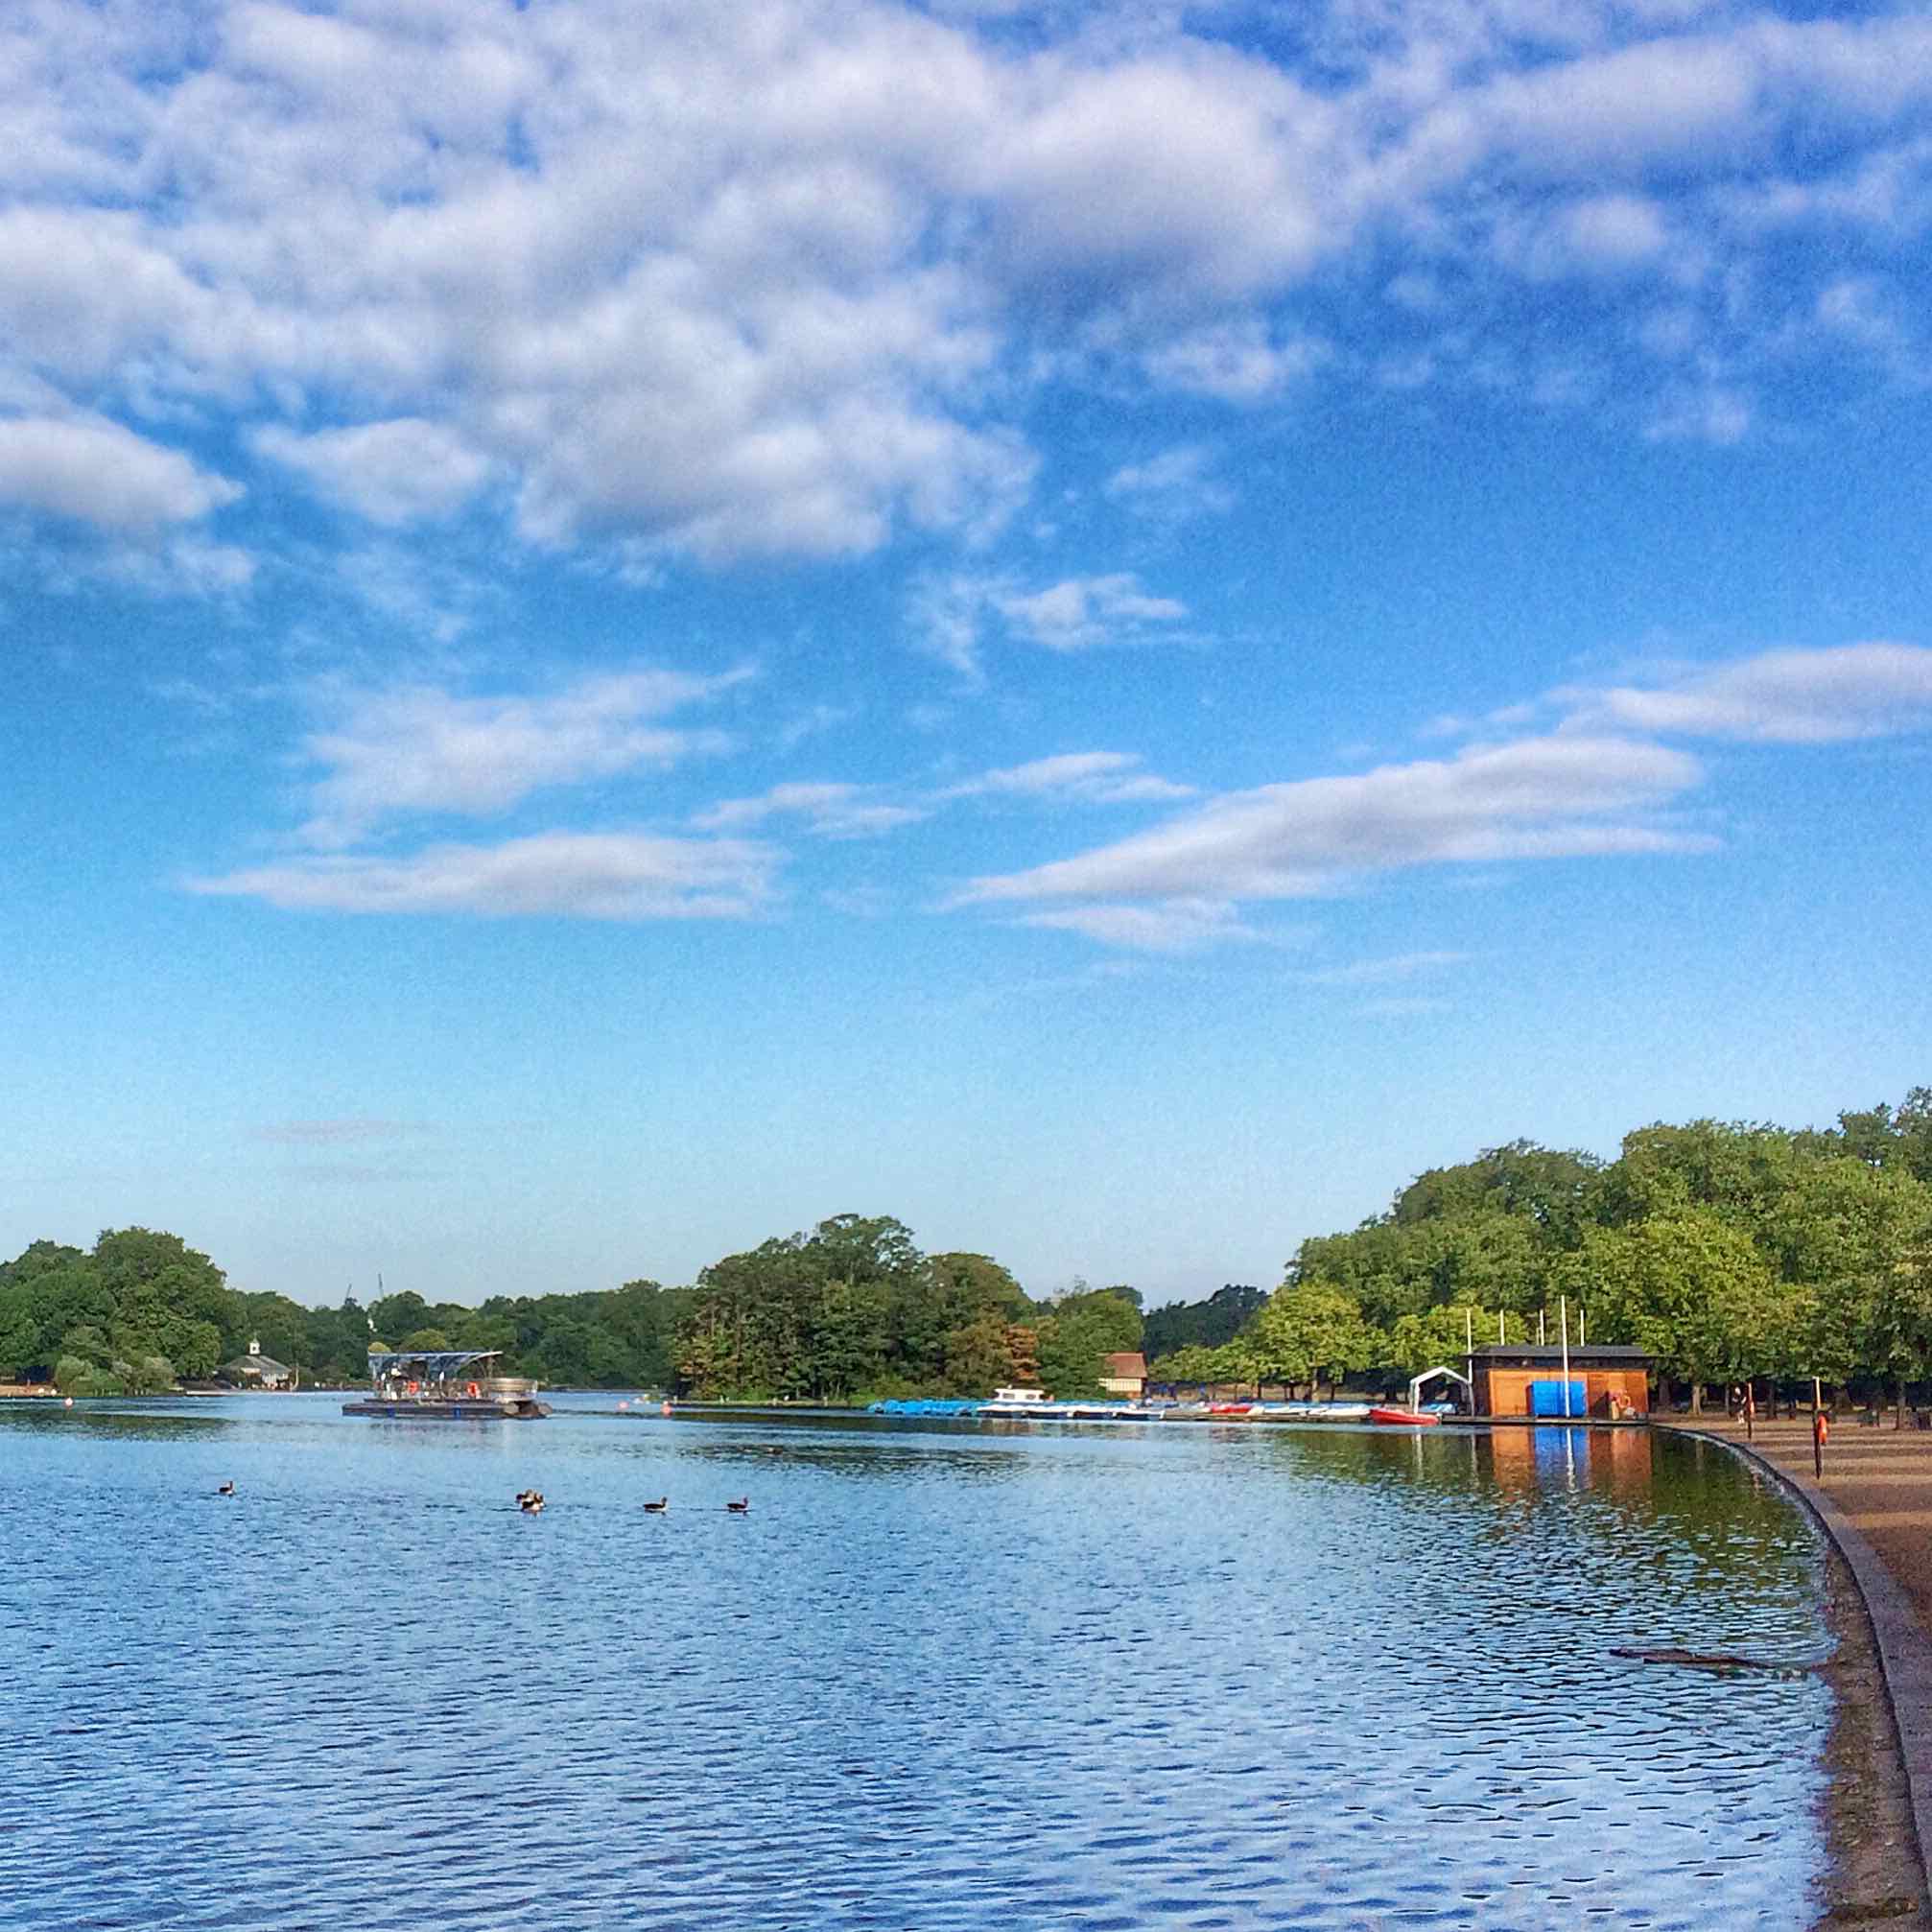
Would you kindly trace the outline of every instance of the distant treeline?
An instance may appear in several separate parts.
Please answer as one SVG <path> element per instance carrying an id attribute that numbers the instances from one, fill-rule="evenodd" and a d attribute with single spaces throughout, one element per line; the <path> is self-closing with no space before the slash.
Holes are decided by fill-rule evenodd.
<path id="1" fill-rule="evenodd" d="M 1064 1397 L 1095 1393 L 1102 1355 L 1145 1348 L 1153 1379 L 1314 1384 L 1371 1372 L 1388 1381 L 1461 1356 L 1467 1337 L 1534 1339 L 1540 1313 L 1582 1312 L 1590 1340 L 1642 1345 L 1666 1379 L 1697 1386 L 1761 1377 L 1897 1384 L 1932 1375 L 1932 1089 L 1916 1087 L 1899 1106 L 1844 1112 L 1829 1130 L 1703 1121 L 1634 1131 L 1614 1162 L 1519 1141 L 1419 1176 L 1357 1230 L 1305 1240 L 1275 1292 L 1230 1283 L 1200 1302 L 1142 1312 L 1139 1292 L 1121 1284 L 1034 1301 L 1000 1262 L 980 1253 L 923 1254 L 899 1220 L 845 1214 L 715 1262 L 689 1287 L 638 1280 L 609 1290 L 430 1305 L 411 1290 L 325 1309 L 229 1288 L 221 1268 L 170 1233 L 108 1230 L 89 1252 L 41 1240 L 0 1268 L 0 1371 L 50 1373 L 70 1391 L 129 1392 L 208 1377 L 253 1343 L 310 1380 L 361 1380 L 369 1347 L 499 1349 L 508 1368 L 566 1386 L 672 1388 L 698 1397 L 837 1401 L 883 1395 L 978 1394 L 1003 1382 L 1036 1382 Z"/>
<path id="2" fill-rule="evenodd" d="M 0 1373 L 51 1375 L 69 1393 L 135 1393 L 208 1378 L 257 1342 L 263 1355 L 299 1370 L 304 1380 L 363 1380 L 369 1348 L 501 1350 L 507 1369 L 567 1386 L 671 1388 L 704 1398 L 824 1400 L 941 1392 L 971 1394 L 1021 1378 L 1070 1393 L 1096 1393 L 1101 1356 L 1141 1347 L 1140 1294 L 1129 1286 L 1083 1289 L 1036 1304 L 1001 1264 L 980 1254 L 923 1255 L 898 1220 L 846 1214 L 715 1263 L 691 1286 L 668 1288 L 642 1279 L 609 1290 L 430 1305 L 412 1290 L 314 1309 L 273 1293 L 243 1293 L 227 1287 L 223 1270 L 174 1235 L 133 1228 L 104 1233 L 91 1252 L 40 1240 L 0 1269 Z"/>

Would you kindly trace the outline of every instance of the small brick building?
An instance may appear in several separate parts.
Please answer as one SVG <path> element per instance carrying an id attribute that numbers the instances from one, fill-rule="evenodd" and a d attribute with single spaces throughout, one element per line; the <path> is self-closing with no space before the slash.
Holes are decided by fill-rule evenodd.
<path id="1" fill-rule="evenodd" d="M 1650 1356 L 1641 1349 L 1625 1346 L 1572 1346 L 1567 1352 L 1567 1406 L 1564 1388 L 1565 1352 L 1558 1346 L 1487 1344 L 1474 1349 L 1472 1371 L 1476 1414 L 1503 1418 L 1534 1418 L 1561 1421 L 1567 1413 L 1579 1419 L 1614 1420 L 1648 1415 Z"/>

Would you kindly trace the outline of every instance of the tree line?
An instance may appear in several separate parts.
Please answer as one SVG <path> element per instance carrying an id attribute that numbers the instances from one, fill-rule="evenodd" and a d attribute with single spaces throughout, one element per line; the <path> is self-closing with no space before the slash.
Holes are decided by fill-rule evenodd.
<path id="1" fill-rule="evenodd" d="M 1704 1387 L 1759 1378 L 1790 1383 L 1817 1377 L 1837 1390 L 1887 1385 L 1902 1400 L 1905 1383 L 1932 1376 L 1932 1089 L 1917 1086 L 1900 1105 L 1844 1112 L 1829 1130 L 1708 1120 L 1647 1126 L 1627 1134 L 1614 1162 L 1518 1141 L 1418 1176 L 1356 1230 L 1304 1240 L 1280 1287 L 1225 1344 L 1185 1346 L 1149 1366 L 1153 1377 L 1229 1382 L 1311 1382 L 1377 1369 L 1399 1377 L 1460 1359 L 1471 1329 L 1477 1341 L 1556 1339 L 1559 1308 L 1584 1320 L 1591 1342 L 1636 1344 L 1653 1355 L 1661 1381 L 1686 1386 L 1694 1407 Z"/>
<path id="2" fill-rule="evenodd" d="M 900 1220 L 845 1213 L 719 1261 L 683 1287 L 639 1279 L 611 1289 L 431 1304 L 410 1290 L 325 1308 L 231 1288 L 215 1262 L 174 1235 L 136 1228 L 105 1231 L 90 1251 L 39 1240 L 0 1269 L 0 1374 L 34 1372 L 78 1393 L 137 1392 L 207 1378 L 253 1342 L 310 1380 L 362 1380 L 369 1347 L 498 1349 L 507 1370 L 566 1386 L 668 1388 L 699 1398 L 838 1402 L 891 1395 L 979 1394 L 1004 1382 L 1037 1383 L 1063 1397 L 1095 1394 L 1104 1355 L 1145 1348 L 1152 1380 L 1316 1385 L 1371 1373 L 1389 1382 L 1462 1355 L 1466 1339 L 1526 1341 L 1562 1304 L 1584 1314 L 1591 1341 L 1644 1347 L 1664 1381 L 1699 1388 L 1755 1377 L 1902 1387 L 1932 1374 L 1932 1088 L 1915 1087 L 1901 1103 L 1842 1113 L 1826 1130 L 1709 1120 L 1645 1126 L 1626 1136 L 1614 1161 L 1519 1140 L 1416 1177 L 1357 1229 L 1304 1240 L 1275 1290 L 1229 1283 L 1202 1301 L 1142 1312 L 1140 1293 L 1122 1284 L 1034 1300 L 1003 1265 L 980 1252 L 922 1253 Z"/>
<path id="3" fill-rule="evenodd" d="M 980 1253 L 923 1254 L 899 1220 L 845 1214 L 713 1263 L 688 1287 L 637 1279 L 614 1289 L 490 1299 L 475 1308 L 401 1291 L 360 1304 L 351 1292 L 339 1307 L 306 1308 L 280 1294 L 236 1291 L 212 1261 L 175 1235 L 135 1228 L 105 1232 L 90 1252 L 42 1239 L 0 1268 L 0 1373 L 50 1378 L 68 1394 L 143 1393 L 212 1378 L 256 1342 L 266 1356 L 298 1370 L 306 1382 L 362 1380 L 370 1348 L 500 1350 L 506 1369 L 556 1386 L 668 1388 L 703 1399 L 836 1401 L 938 1393 L 978 1394 L 1004 1382 L 1036 1380 L 1069 1394 L 1096 1393 L 1101 1356 L 1141 1347 L 1140 1293 L 1124 1284 L 1033 1301 L 1004 1266 Z"/>

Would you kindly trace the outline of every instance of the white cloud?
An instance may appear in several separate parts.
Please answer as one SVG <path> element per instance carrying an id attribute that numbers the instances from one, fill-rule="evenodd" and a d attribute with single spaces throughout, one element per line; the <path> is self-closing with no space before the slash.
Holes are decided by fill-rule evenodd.
<path id="1" fill-rule="evenodd" d="M 78 521 L 120 535 L 148 535 L 169 525 L 198 520 L 242 494 L 237 484 L 203 471 L 179 452 L 163 448 L 110 421 L 20 417 L 0 420 L 0 504 Z"/>
<path id="2" fill-rule="evenodd" d="M 1266 899 L 1308 896 L 1333 889 L 1353 876 L 1402 867 L 1510 860 L 1708 849 L 1709 840 L 1652 823 L 1649 816 L 1701 782 L 1702 766 L 1687 754 L 1626 739 L 1558 735 L 1466 751 L 1453 760 L 1386 766 L 1364 774 L 1302 781 L 1231 794 L 1128 839 L 1023 872 L 974 880 L 954 904 L 1045 900 Z"/>
<path id="3" fill-rule="evenodd" d="M 1323 162 L 1338 117 L 1333 106 L 1263 62 L 1196 41 L 1106 66 L 1046 58 L 1026 76 L 1032 96 L 988 153 L 985 167 L 996 247 L 1021 276 L 1049 280 L 1057 291 L 1081 278 L 1166 288 L 1193 305 L 1206 294 L 1228 295 L 1291 281 L 1310 268 L 1337 231 Z"/>
<path id="4" fill-rule="evenodd" d="M 1308 379 L 1437 381 L 1453 372 L 1507 370 L 1526 393 L 1549 318 L 1510 298 L 1498 259 L 1594 277 L 1562 323 L 1603 352 L 1643 356 L 1628 307 L 1655 269 L 1682 278 L 1698 325 L 1731 351 L 1699 392 L 1666 391 L 1652 368 L 1628 407 L 1658 433 L 1733 440 L 1752 426 L 1755 375 L 1784 325 L 1765 289 L 1808 314 L 1824 282 L 1915 264 L 1927 220 L 1932 29 L 1918 15 L 1787 20 L 1693 6 L 1333 4 L 1265 42 L 1229 12 L 1040 12 L 1019 34 L 970 4 L 949 19 L 885 0 L 756 0 L 728 13 L 566 0 L 530 8 L 367 0 L 334 15 L 256 0 L 213 10 L 39 0 L 9 20 L 0 53 L 0 392 L 27 379 L 51 386 L 50 421 L 88 409 L 142 425 L 220 410 L 255 421 L 254 453 L 380 524 L 447 516 L 487 484 L 530 544 L 609 543 L 630 557 L 867 554 L 908 528 L 970 542 L 996 533 L 1032 489 L 1037 460 L 1023 430 L 1041 386 L 1126 371 L 1157 389 L 1255 406 Z M 7 502 L 127 530 L 202 515 L 232 487 L 153 447 L 95 494 L 44 454 L 0 472 Z M 1391 289 L 1397 338 L 1362 343 L 1331 308 L 1357 285 Z M 1821 268 L 1795 230 L 1824 221 L 1867 254 Z"/>
<path id="5" fill-rule="evenodd" d="M 1645 428 L 1652 439 L 1704 441 L 1722 447 L 1739 443 L 1751 430 L 1755 411 L 1749 398 L 1722 383 L 1704 386 L 1679 386 L 1666 389 Z"/>
<path id="6" fill-rule="evenodd" d="M 924 807 L 891 803 L 872 797 L 869 788 L 848 783 L 793 783 L 778 784 L 760 796 L 724 801 L 695 815 L 692 822 L 699 830 L 733 830 L 758 825 L 775 816 L 800 817 L 813 835 L 838 839 L 876 836 L 926 818 L 929 814 Z"/>
<path id="7" fill-rule="evenodd" d="M 1235 495 L 1225 483 L 1213 476 L 1213 454 L 1199 444 L 1187 444 L 1168 449 L 1143 462 L 1121 466 L 1103 484 L 1103 495 L 1125 506 L 1133 514 L 1172 524 L 1196 515 L 1223 513 L 1234 506 Z"/>
<path id="8" fill-rule="evenodd" d="M 1248 317 L 1190 328 L 1157 342 L 1143 354 L 1143 366 L 1157 387 L 1238 405 L 1257 405 L 1279 397 L 1284 390 L 1309 377 L 1331 355 L 1327 344 L 1308 335 L 1280 336 L 1260 317 Z"/>
<path id="9" fill-rule="evenodd" d="M 1650 197 L 1626 192 L 1582 197 L 1548 210 L 1536 210 L 1520 218 L 1497 223 L 1496 247 L 1498 258 L 1532 280 L 1543 281 L 1569 276 L 1611 279 L 1665 267 L 1673 245 L 1670 225 L 1658 202 Z M 1680 278 L 1695 269 L 1688 260 L 1676 268 Z"/>
<path id="10" fill-rule="evenodd" d="M 1174 898 L 1148 904 L 1100 904 L 1058 908 L 1023 915 L 1018 923 L 1031 927 L 1070 931 L 1107 945 L 1152 954 L 1187 954 L 1228 942 L 1254 942 L 1262 937 L 1241 920 L 1237 907 L 1230 902 L 1197 898 Z"/>
<path id="11" fill-rule="evenodd" d="M 1061 797 L 1088 803 L 1113 804 L 1176 800 L 1190 795 L 1192 789 L 1138 769 L 1142 760 L 1132 753 L 1091 752 L 1054 755 L 1010 767 L 993 769 L 946 789 L 937 795 L 946 799 L 976 796 Z"/>
<path id="12" fill-rule="evenodd" d="M 1874 642 L 1824 648 L 1772 650 L 1725 666 L 1685 674 L 1673 683 L 1650 688 L 1629 685 L 1599 691 L 1568 689 L 1552 694 L 1552 701 L 1568 707 L 1576 729 L 1596 730 L 1605 725 L 1657 733 L 1787 743 L 1819 743 L 1878 738 L 1932 729 L 1932 649 L 1904 644 Z"/>
<path id="13" fill-rule="evenodd" d="M 1065 654 L 1113 645 L 1140 644 L 1176 635 L 1170 628 L 1190 614 L 1181 601 L 1149 593 L 1134 572 L 1065 578 L 1039 591 L 1025 591 L 1013 577 L 956 573 L 926 578 L 914 586 L 908 600 L 908 618 L 923 648 L 977 683 L 983 679 L 983 647 L 989 632 Z"/>
<path id="14" fill-rule="evenodd" d="M 1153 627 L 1174 624 L 1190 615 L 1186 605 L 1175 600 L 1147 593 L 1135 573 L 1118 573 L 1098 577 L 1067 578 L 1039 592 L 994 591 L 989 600 L 1018 636 L 1051 650 L 1066 653 L 1111 644 L 1140 642 L 1156 633 Z"/>
<path id="15" fill-rule="evenodd" d="M 270 424 L 255 432 L 254 447 L 278 464 L 300 475 L 325 498 L 356 510 L 375 524 L 392 528 L 445 517 L 463 507 L 487 479 L 491 463 L 448 428 L 413 416 L 302 436 Z"/>
<path id="16" fill-rule="evenodd" d="M 185 882 L 188 890 L 206 896 L 253 898 L 288 910 L 375 914 L 574 917 L 617 921 L 756 917 L 769 903 L 777 856 L 762 844 L 742 840 L 695 840 L 621 833 L 577 834 L 556 833 L 487 846 L 444 844 L 397 860 L 362 855 L 321 855 Z"/>
<path id="17" fill-rule="evenodd" d="M 312 815 L 301 832 L 306 843 L 330 847 L 349 846 L 386 819 L 412 813 L 490 814 L 508 810 L 534 791 L 648 766 L 667 767 L 694 754 L 721 749 L 726 741 L 716 731 L 685 731 L 651 722 L 671 711 L 710 698 L 738 680 L 742 672 L 708 678 L 663 671 L 641 671 L 586 677 L 552 695 L 464 697 L 432 686 L 354 692 L 337 700 L 338 719 L 304 740 L 305 758 L 326 771 L 308 788 Z"/>

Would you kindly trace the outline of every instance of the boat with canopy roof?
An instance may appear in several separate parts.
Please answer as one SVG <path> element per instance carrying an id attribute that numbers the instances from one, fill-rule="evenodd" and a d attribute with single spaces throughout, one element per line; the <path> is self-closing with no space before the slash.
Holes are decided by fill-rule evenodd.
<path id="1" fill-rule="evenodd" d="M 532 1379 L 491 1373 L 500 1351 L 370 1351 L 367 1357 L 371 1384 L 368 1396 L 342 1404 L 343 1414 L 386 1419 L 479 1421 L 541 1419 L 551 1413 L 550 1406 L 536 1400 L 537 1383 Z"/>

